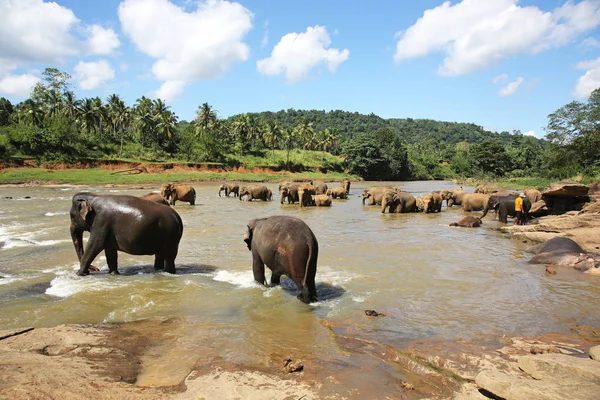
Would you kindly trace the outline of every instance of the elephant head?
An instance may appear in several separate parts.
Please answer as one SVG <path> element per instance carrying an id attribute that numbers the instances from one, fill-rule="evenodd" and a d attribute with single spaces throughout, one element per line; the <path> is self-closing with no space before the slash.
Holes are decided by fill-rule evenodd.
<path id="1" fill-rule="evenodd" d="M 417 196 L 415 199 L 416 203 L 416 207 L 418 211 L 424 211 L 425 209 L 425 202 L 423 196 Z"/>
<path id="2" fill-rule="evenodd" d="M 251 251 L 252 250 L 251 245 L 253 234 L 254 229 L 257 221 L 259 221 L 257 219 L 253 219 L 248 223 L 244 236 L 244 242 L 245 242 L 247 246 L 249 251 Z"/>
<path id="3" fill-rule="evenodd" d="M 169 200 L 169 199 L 171 195 L 173 186 L 172 184 L 165 183 L 161 185 L 161 190 L 160 192 L 162 197 L 166 199 L 164 200 Z"/>
<path id="4" fill-rule="evenodd" d="M 239 200 L 242 201 L 242 197 L 249 194 L 247 187 L 241 187 L 240 189 L 239 196 Z"/>
<path id="5" fill-rule="evenodd" d="M 72 205 L 70 212 L 70 218 L 71 222 L 70 227 L 70 231 L 73 243 L 75 247 L 78 258 L 80 262 L 84 252 L 83 247 L 83 232 L 86 231 L 90 232 L 95 216 L 95 212 L 92 206 L 92 201 L 96 196 L 91 193 L 84 192 L 79 194 L 73 198 Z"/>
<path id="6" fill-rule="evenodd" d="M 371 194 L 368 189 L 364 189 L 362 193 L 362 204 L 364 204 L 364 200 L 369 198 L 371 195 Z"/>
<path id="7" fill-rule="evenodd" d="M 389 207 L 389 212 L 391 213 L 395 211 L 398 206 L 400 202 L 400 198 L 398 196 L 396 192 L 394 192 L 390 191 L 385 193 L 382 199 L 382 204 L 381 213 L 385 213 L 386 208 Z"/>
<path id="8" fill-rule="evenodd" d="M 228 193 L 228 188 L 226 184 L 221 184 L 219 188 L 219 197 L 221 197 L 221 192 L 224 191 L 225 191 L 226 196 Z"/>

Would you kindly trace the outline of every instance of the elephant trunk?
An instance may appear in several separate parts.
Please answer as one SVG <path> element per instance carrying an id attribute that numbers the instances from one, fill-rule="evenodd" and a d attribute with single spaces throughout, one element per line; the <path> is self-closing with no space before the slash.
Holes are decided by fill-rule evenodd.
<path id="1" fill-rule="evenodd" d="M 83 231 L 79 229 L 72 223 L 70 226 L 70 230 L 72 239 L 77 255 L 79 261 L 81 262 L 82 257 L 84 252 L 83 245 Z"/>

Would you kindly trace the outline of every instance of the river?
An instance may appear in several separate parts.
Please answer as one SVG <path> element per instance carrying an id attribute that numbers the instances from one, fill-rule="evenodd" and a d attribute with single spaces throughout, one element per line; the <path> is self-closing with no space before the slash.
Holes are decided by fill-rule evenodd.
<path id="1" fill-rule="evenodd" d="M 276 184 L 267 184 L 274 192 L 273 202 L 241 202 L 236 198 L 218 197 L 218 183 L 194 183 L 197 194 L 196 207 L 179 202 L 175 207 L 185 225 L 176 263 L 177 275 L 153 272 L 153 257 L 119 254 L 120 277 L 108 275 L 103 252 L 94 263 L 102 271 L 82 278 L 74 274 L 79 267 L 69 233 L 69 212 L 71 197 L 79 191 L 140 195 L 159 188 L 133 189 L 89 187 L 1 187 L 0 198 L 0 286 L 0 330 L 26 326 L 48 327 L 69 323 L 133 322 L 151 317 L 184 317 L 187 322 L 172 329 L 170 342 L 156 345 L 137 383 L 175 384 L 197 360 L 200 351 L 206 362 L 216 359 L 233 363 L 255 365 L 292 354 L 323 359 L 340 366 L 346 364 L 358 370 L 372 361 L 359 357 L 348 359 L 348 350 L 338 344 L 324 325 L 336 323 L 355 336 L 394 346 L 426 338 L 472 339 L 486 335 L 534 335 L 552 332 L 565 333 L 574 324 L 600 326 L 600 287 L 598 279 L 573 270 L 561 270 L 558 276 L 545 275 L 543 266 L 527 264 L 526 244 L 498 231 L 499 222 L 486 217 L 482 229 L 451 228 L 447 225 L 466 215 L 457 206 L 437 214 L 380 214 L 380 207 L 361 206 L 361 188 L 383 184 L 370 182 L 353 183 L 349 200 L 334 200 L 332 207 L 307 208 L 279 203 Z M 308 306 L 295 299 L 294 284 L 284 278 L 281 287 L 265 288 L 252 281 L 251 256 L 242 238 L 249 219 L 279 214 L 300 217 L 313 229 L 320 247 L 316 279 L 319 302 Z M 458 187 L 450 182 L 391 182 L 416 195 L 439 189 Z M 384 313 L 386 317 L 368 318 L 363 312 L 370 308 Z"/>

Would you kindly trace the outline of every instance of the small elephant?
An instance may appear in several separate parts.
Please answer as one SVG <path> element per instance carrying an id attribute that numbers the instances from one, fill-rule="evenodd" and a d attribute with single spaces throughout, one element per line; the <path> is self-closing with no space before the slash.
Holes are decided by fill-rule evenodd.
<path id="1" fill-rule="evenodd" d="M 229 194 L 233 193 L 235 197 L 239 197 L 239 190 L 240 188 L 238 184 L 232 184 L 224 183 L 220 185 L 219 190 L 219 197 L 221 197 L 221 192 L 224 191 L 225 193 L 225 197 L 229 197 Z"/>
<path id="2" fill-rule="evenodd" d="M 382 213 L 386 213 L 385 212 L 388 207 L 390 213 L 407 213 L 416 211 L 416 201 L 415 197 L 411 194 L 407 192 L 397 192 L 389 191 L 384 194 L 382 201 Z"/>
<path id="3" fill-rule="evenodd" d="M 341 183 L 341 186 L 345 189 L 346 193 L 346 195 L 349 195 L 351 183 L 348 179 L 344 179 Z"/>
<path id="4" fill-rule="evenodd" d="M 175 260 L 183 230 L 182 220 L 174 209 L 133 196 L 117 195 L 96 195 L 85 191 L 73 195 L 70 213 L 70 233 L 80 263 L 79 276 L 88 275 L 90 266 L 95 257 L 104 249 L 110 274 L 118 274 L 118 251 L 136 255 L 155 255 L 154 269 L 175 273 Z M 83 231 L 91 232 L 84 251 L 83 246 Z"/>
<path id="5" fill-rule="evenodd" d="M 272 191 L 265 186 L 259 185 L 261 186 L 255 186 L 241 187 L 239 195 L 239 200 L 242 201 L 242 199 L 245 195 L 247 201 L 251 201 L 254 199 L 258 199 L 264 201 L 272 201 Z"/>
<path id="6" fill-rule="evenodd" d="M 483 221 L 479 218 L 472 216 L 467 216 L 456 222 L 450 223 L 449 226 L 455 226 L 473 228 L 480 227 L 482 222 Z"/>
<path id="7" fill-rule="evenodd" d="M 284 205 L 284 200 L 288 199 L 287 200 L 289 204 L 293 204 L 299 201 L 299 196 L 298 191 L 300 184 L 294 183 L 288 183 L 288 184 L 280 188 L 280 203 Z"/>
<path id="8" fill-rule="evenodd" d="M 298 193 L 299 197 L 300 207 L 304 207 L 311 206 L 313 205 L 312 198 L 312 196 L 316 194 L 316 190 L 315 189 L 312 185 L 304 183 L 299 186 Z"/>
<path id="9" fill-rule="evenodd" d="M 251 220 L 248 224 L 244 237 L 244 241 L 252 252 L 253 262 L 253 272 L 255 281 L 266 286 L 265 265 L 272 271 L 271 280 L 271 285 L 279 285 L 281 275 L 286 275 L 296 283 L 298 298 L 306 304 L 317 301 L 315 278 L 317 268 L 318 250 L 318 243 L 314 234 L 308 225 L 298 218 L 287 216 L 273 216 L 271 217 Z"/>
<path id="10" fill-rule="evenodd" d="M 447 204 L 447 207 L 452 207 L 453 205 L 462 206 L 462 199 L 466 193 L 461 187 L 460 189 L 446 190 L 440 190 L 440 194 L 443 200 L 446 200 Z"/>
<path id="11" fill-rule="evenodd" d="M 322 194 L 326 194 L 328 188 L 326 184 L 324 182 L 320 181 L 310 181 L 310 184 L 314 187 L 315 191 L 315 194 L 319 195 Z"/>
<path id="12" fill-rule="evenodd" d="M 177 201 L 189 202 L 191 205 L 195 205 L 196 195 L 195 189 L 191 186 L 182 184 L 163 184 L 161 187 L 161 194 L 166 200 L 170 200 L 170 205 L 175 205 Z"/>
<path id="13" fill-rule="evenodd" d="M 318 194 L 320 195 L 313 195 L 312 198 L 312 203 L 318 207 L 325 206 L 331 206 L 332 202 L 332 198 L 327 195 L 323 194 Z"/>
<path id="14" fill-rule="evenodd" d="M 334 199 L 338 199 L 336 198 L 343 199 L 347 199 L 348 191 L 344 188 L 346 187 L 339 187 L 335 188 L 330 188 L 326 191 L 326 195 L 330 196 Z"/>
<path id="15" fill-rule="evenodd" d="M 422 196 L 424 205 L 423 206 L 423 211 L 426 213 L 441 212 L 442 204 L 442 198 L 440 194 L 435 192 L 428 193 L 429 194 Z"/>
<path id="16" fill-rule="evenodd" d="M 527 251 L 536 254 L 528 262 L 532 264 L 548 264 L 556 266 L 575 268 L 590 274 L 600 275 L 600 255 L 584 251 L 581 246 L 571 239 L 563 237 L 555 237 L 541 244 L 530 247 Z"/>
<path id="17" fill-rule="evenodd" d="M 487 203 L 490 196 L 485 194 L 477 193 L 467 193 L 462 200 L 462 207 L 463 211 L 480 211 L 484 209 Z"/>
<path id="18" fill-rule="evenodd" d="M 479 185 L 475 188 L 474 193 L 487 194 L 493 194 L 498 192 L 502 192 L 504 189 L 494 184 L 483 184 Z"/>
<path id="19" fill-rule="evenodd" d="M 165 199 L 164 197 L 157 193 L 149 193 L 144 195 L 138 196 L 140 198 L 158 203 L 160 204 L 169 206 L 169 204 Z"/>

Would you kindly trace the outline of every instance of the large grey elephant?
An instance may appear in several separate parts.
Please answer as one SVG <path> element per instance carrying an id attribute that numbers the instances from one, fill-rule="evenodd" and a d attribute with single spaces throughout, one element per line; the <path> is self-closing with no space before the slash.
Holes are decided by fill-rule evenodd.
<path id="1" fill-rule="evenodd" d="M 331 188 L 327 189 L 326 194 L 326 195 L 331 196 L 335 199 L 339 198 L 340 199 L 347 199 L 348 192 L 345 187 L 341 186 L 342 187 Z"/>
<path id="2" fill-rule="evenodd" d="M 368 205 L 381 205 L 382 203 L 383 197 L 386 192 L 393 191 L 391 192 L 397 191 L 393 188 L 389 187 L 370 187 L 372 188 L 367 188 L 363 190 L 362 197 L 362 203 L 364 204 L 365 199 L 368 199 Z"/>
<path id="3" fill-rule="evenodd" d="M 272 191 L 265 186 L 259 185 L 255 186 L 241 187 L 239 195 L 239 199 L 241 202 L 243 197 L 246 197 L 247 201 L 252 201 L 253 199 L 257 199 L 265 201 L 272 201 Z"/>
<path id="4" fill-rule="evenodd" d="M 576 242 L 569 238 L 561 237 L 555 237 L 541 244 L 530 247 L 527 251 L 535 254 L 529 261 L 529 263 L 536 264 L 547 264 L 564 267 L 568 267 L 578 269 L 594 275 L 600 275 L 600 254 L 596 254 L 585 251 Z"/>
<path id="5" fill-rule="evenodd" d="M 315 194 L 319 195 L 320 194 L 326 194 L 328 187 L 325 183 L 321 181 L 314 180 L 309 182 L 314 188 L 315 190 Z"/>
<path id="6" fill-rule="evenodd" d="M 288 183 L 285 185 L 280 185 L 280 202 L 282 205 L 287 198 L 288 204 L 293 204 L 299 201 L 299 197 L 298 190 L 301 184 L 295 183 Z"/>
<path id="7" fill-rule="evenodd" d="M 286 275 L 296 283 L 298 298 L 305 303 L 317 301 L 317 295 L 315 282 L 318 254 L 318 243 L 314 234 L 308 225 L 298 218 L 287 216 L 273 216 L 271 217 L 251 220 L 248 224 L 244 238 L 249 250 L 252 251 L 254 279 L 261 284 L 266 285 L 265 270 L 265 264 L 272 271 L 271 280 L 271 285 L 276 285 L 280 283 L 281 275 Z"/>
<path id="8" fill-rule="evenodd" d="M 96 195 L 85 191 L 73 195 L 70 213 L 70 230 L 72 239 L 80 264 L 78 275 L 88 275 L 91 263 L 100 252 L 104 250 L 110 273 L 118 275 L 118 251 L 136 255 L 155 255 L 154 269 L 175 273 L 175 260 L 183 230 L 182 220 L 173 208 L 133 196 L 117 195 Z M 83 245 L 83 231 L 91 232 L 84 251 Z"/>
<path id="9" fill-rule="evenodd" d="M 240 188 L 238 184 L 234 184 L 224 183 L 220 185 L 219 190 L 219 197 L 221 197 L 221 192 L 224 191 L 225 195 L 225 197 L 229 197 L 230 194 L 233 193 L 234 197 L 238 197 Z"/>

